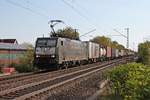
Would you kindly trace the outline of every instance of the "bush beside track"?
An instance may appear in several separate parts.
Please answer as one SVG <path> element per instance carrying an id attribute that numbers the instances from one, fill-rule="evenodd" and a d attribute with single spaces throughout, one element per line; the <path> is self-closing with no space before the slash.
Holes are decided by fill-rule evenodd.
<path id="1" fill-rule="evenodd" d="M 110 71 L 109 71 L 107 76 L 110 81 L 110 86 L 113 94 L 116 95 L 120 96 L 124 98 L 124 100 L 148 100 L 148 98 L 150 98 L 150 67 L 146 66 L 142 64 L 136 63 L 128 63 L 130 64 L 121 65 Z"/>
<path id="2" fill-rule="evenodd" d="M 15 64 L 9 65 L 15 68 L 17 72 L 21 73 L 26 72 L 33 72 L 34 71 L 33 62 L 33 46 L 29 44 L 26 44 L 28 47 L 27 51 L 24 55 L 20 57 L 19 64 Z"/>

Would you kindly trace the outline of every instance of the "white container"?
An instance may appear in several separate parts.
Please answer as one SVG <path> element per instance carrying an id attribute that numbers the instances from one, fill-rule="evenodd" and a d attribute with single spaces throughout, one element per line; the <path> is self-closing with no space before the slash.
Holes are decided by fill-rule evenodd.
<path id="1" fill-rule="evenodd" d="M 99 58 L 100 51 L 99 50 L 99 44 L 98 44 L 91 42 L 87 42 L 88 46 L 87 44 L 88 48 L 88 51 L 89 59 L 95 58 Z"/>

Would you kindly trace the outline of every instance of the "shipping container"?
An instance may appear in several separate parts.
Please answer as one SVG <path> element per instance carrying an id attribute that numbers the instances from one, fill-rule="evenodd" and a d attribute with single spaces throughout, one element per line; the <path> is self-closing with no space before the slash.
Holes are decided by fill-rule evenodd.
<path id="1" fill-rule="evenodd" d="M 100 53 L 99 48 L 99 44 L 91 42 L 86 42 L 87 44 L 88 55 L 89 59 L 95 59 L 96 57 L 96 59 L 100 57 L 99 55 Z"/>
<path id="2" fill-rule="evenodd" d="M 103 55 L 103 48 L 101 46 L 99 52 L 101 54 L 99 54 L 101 58 Z"/>
<path id="3" fill-rule="evenodd" d="M 106 55 L 106 47 L 105 47 L 101 45 L 100 48 L 100 57 L 105 57 Z"/>
<path id="4" fill-rule="evenodd" d="M 106 52 L 106 56 L 107 58 L 111 58 L 112 52 L 111 47 L 109 47 L 107 46 Z"/>
<path id="5" fill-rule="evenodd" d="M 106 56 L 107 52 L 106 53 L 106 48 L 103 48 L 103 56 Z"/>
<path id="6" fill-rule="evenodd" d="M 116 56 L 116 49 L 114 48 L 112 48 L 112 56 L 110 57 L 115 58 Z"/>
<path id="7" fill-rule="evenodd" d="M 124 50 L 120 50 L 120 56 L 123 57 L 124 55 Z"/>
<path id="8" fill-rule="evenodd" d="M 119 57 L 119 51 L 120 50 L 116 49 L 116 58 Z"/>

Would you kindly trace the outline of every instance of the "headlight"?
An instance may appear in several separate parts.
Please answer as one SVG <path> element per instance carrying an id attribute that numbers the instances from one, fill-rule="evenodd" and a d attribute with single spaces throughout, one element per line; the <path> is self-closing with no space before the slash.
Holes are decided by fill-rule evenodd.
<path id="1" fill-rule="evenodd" d="M 51 55 L 52 58 L 56 57 L 54 56 L 56 55 Z"/>
<path id="2" fill-rule="evenodd" d="M 37 58 L 41 56 L 37 55 L 36 55 Z"/>

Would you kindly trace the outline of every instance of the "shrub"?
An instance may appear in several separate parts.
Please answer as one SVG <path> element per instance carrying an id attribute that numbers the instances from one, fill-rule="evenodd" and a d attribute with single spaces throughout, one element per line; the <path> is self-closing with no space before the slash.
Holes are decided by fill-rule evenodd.
<path id="1" fill-rule="evenodd" d="M 19 64 L 15 65 L 16 72 L 17 71 L 21 73 L 24 72 L 29 72 L 34 71 L 33 64 L 33 46 L 27 43 L 23 44 L 26 45 L 28 49 L 27 50 L 25 54 L 19 58 Z"/>
<path id="2" fill-rule="evenodd" d="M 112 70 L 108 73 L 108 77 L 110 80 L 110 86 L 112 89 L 112 91 L 114 94 L 122 96 L 125 100 L 144 100 L 150 98 L 150 67 L 148 67 L 142 64 L 135 63 L 132 63 L 128 64 L 119 66 L 116 68 Z"/>
<path id="3" fill-rule="evenodd" d="M 139 44 L 138 47 L 139 61 L 141 61 L 143 64 L 150 65 L 150 41 L 145 41 L 147 42 L 141 43 Z"/>
<path id="4" fill-rule="evenodd" d="M 32 65 L 30 64 L 19 64 L 15 66 L 15 68 L 19 73 L 28 72 L 32 72 L 34 69 Z"/>

